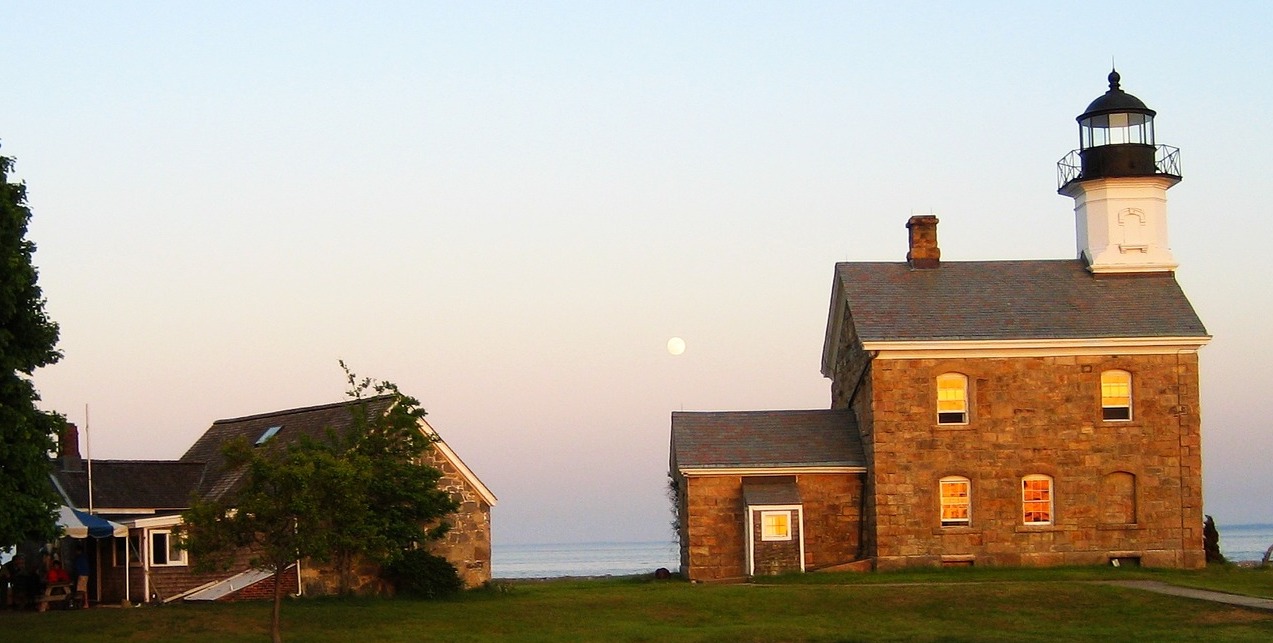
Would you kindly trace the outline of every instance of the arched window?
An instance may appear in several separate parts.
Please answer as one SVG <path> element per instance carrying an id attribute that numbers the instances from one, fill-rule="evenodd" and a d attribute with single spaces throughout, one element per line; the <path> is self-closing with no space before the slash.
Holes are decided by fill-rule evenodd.
<path id="1" fill-rule="evenodd" d="M 940 492 L 940 524 L 944 527 L 970 525 L 971 506 L 970 487 L 970 482 L 968 478 L 957 476 L 943 477 L 939 482 Z"/>
<path id="2" fill-rule="evenodd" d="M 937 408 L 938 424 L 964 424 L 968 423 L 967 386 L 967 377 L 958 373 L 947 373 L 937 376 Z"/>
<path id="3" fill-rule="evenodd" d="M 1121 370 L 1108 370 L 1101 373 L 1101 403 L 1103 420 L 1110 421 L 1128 420 L 1132 419 L 1131 410 L 1131 373 Z"/>
<path id="4" fill-rule="evenodd" d="M 1051 477 L 1044 475 L 1027 475 L 1022 480 L 1022 497 L 1023 523 L 1027 525 L 1049 525 L 1053 523 L 1053 481 Z"/>

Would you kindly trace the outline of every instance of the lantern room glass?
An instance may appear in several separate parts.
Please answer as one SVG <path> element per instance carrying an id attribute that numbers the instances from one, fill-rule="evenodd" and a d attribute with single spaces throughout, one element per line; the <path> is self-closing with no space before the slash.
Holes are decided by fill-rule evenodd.
<path id="1" fill-rule="evenodd" d="M 1080 123 L 1081 150 L 1099 146 L 1121 144 L 1139 144 L 1154 145 L 1153 115 L 1131 112 L 1117 112 L 1096 115 L 1083 119 Z"/>

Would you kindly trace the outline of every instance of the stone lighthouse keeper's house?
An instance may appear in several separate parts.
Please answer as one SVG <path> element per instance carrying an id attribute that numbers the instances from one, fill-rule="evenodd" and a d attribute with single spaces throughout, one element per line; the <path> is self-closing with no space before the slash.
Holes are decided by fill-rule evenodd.
<path id="1" fill-rule="evenodd" d="M 719 580 L 786 571 L 872 566 L 1117 564 L 1193 568 L 1203 566 L 1198 350 L 1211 339 L 1174 277 L 1176 265 L 1167 242 L 1166 191 L 1181 180 L 1178 149 L 1155 143 L 1154 111 L 1120 88 L 1118 73 L 1111 72 L 1109 89 L 1078 116 L 1080 147 L 1058 163 L 1059 193 L 1074 199 L 1078 257 L 1064 260 L 941 262 L 936 216 L 911 216 L 906 261 L 836 264 L 821 370 L 831 381 L 831 410 L 747 412 L 673 412 L 670 471 L 676 486 L 682 572 L 693 580 Z"/>

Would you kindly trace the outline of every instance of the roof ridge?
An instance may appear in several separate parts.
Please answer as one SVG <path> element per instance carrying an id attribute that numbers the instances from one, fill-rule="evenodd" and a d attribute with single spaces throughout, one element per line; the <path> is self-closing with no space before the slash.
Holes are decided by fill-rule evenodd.
<path id="1" fill-rule="evenodd" d="M 800 413 L 827 413 L 831 412 L 842 413 L 848 413 L 852 410 L 847 408 L 841 409 L 832 408 L 830 409 L 782 409 L 760 410 L 725 410 L 705 411 L 701 410 L 693 411 L 672 411 L 673 414 L 725 414 L 748 415 L 773 414 L 779 413 L 783 414 Z"/>
<path id="2" fill-rule="evenodd" d="M 232 418 L 214 420 L 213 425 L 241 422 L 272 417 L 278 417 L 354 405 L 360 403 L 366 403 L 395 397 L 392 394 L 384 394 L 376 396 L 298 408 L 280 410 Z"/>
<path id="3" fill-rule="evenodd" d="M 949 260 L 943 259 L 940 263 L 944 266 L 948 264 L 996 264 L 1019 263 L 1082 263 L 1081 259 L 1054 258 L 1031 259 L 1022 258 L 1018 259 L 996 259 L 974 260 Z M 908 265 L 907 261 L 879 260 L 865 260 L 861 261 L 838 261 L 835 265 Z"/>
<path id="4" fill-rule="evenodd" d="M 82 462 L 86 463 L 101 464 L 205 464 L 200 461 L 193 461 L 183 460 L 179 458 L 175 459 L 126 459 L 82 458 Z M 54 458 L 53 460 L 57 461 L 60 459 Z"/>

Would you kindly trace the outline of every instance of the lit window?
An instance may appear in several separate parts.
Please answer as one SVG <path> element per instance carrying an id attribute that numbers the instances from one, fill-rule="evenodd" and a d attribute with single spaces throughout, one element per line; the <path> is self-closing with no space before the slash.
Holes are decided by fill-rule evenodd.
<path id="1" fill-rule="evenodd" d="M 970 524 L 970 482 L 967 478 L 959 477 L 947 477 L 940 480 L 941 526 L 966 526 Z"/>
<path id="2" fill-rule="evenodd" d="M 186 566 L 186 554 L 185 550 L 178 548 L 175 539 L 170 531 L 164 530 L 159 530 L 150 532 L 150 544 L 149 553 L 151 566 Z"/>
<path id="3" fill-rule="evenodd" d="M 948 373 L 937 376 L 937 412 L 939 424 L 967 424 L 967 379 L 964 375 L 956 373 Z"/>
<path id="4" fill-rule="evenodd" d="M 1103 420 L 1131 420 L 1131 373 L 1120 370 L 1109 370 L 1101 373 L 1101 394 L 1102 414 Z"/>
<path id="5" fill-rule="evenodd" d="M 1023 522 L 1028 525 L 1042 525 L 1053 524 L 1053 507 L 1052 478 L 1042 475 L 1031 475 L 1023 478 L 1022 494 L 1023 502 Z"/>
<path id="6" fill-rule="evenodd" d="M 790 519 L 790 511 L 763 511 L 761 514 L 761 537 L 762 541 L 772 541 L 791 540 Z"/>

